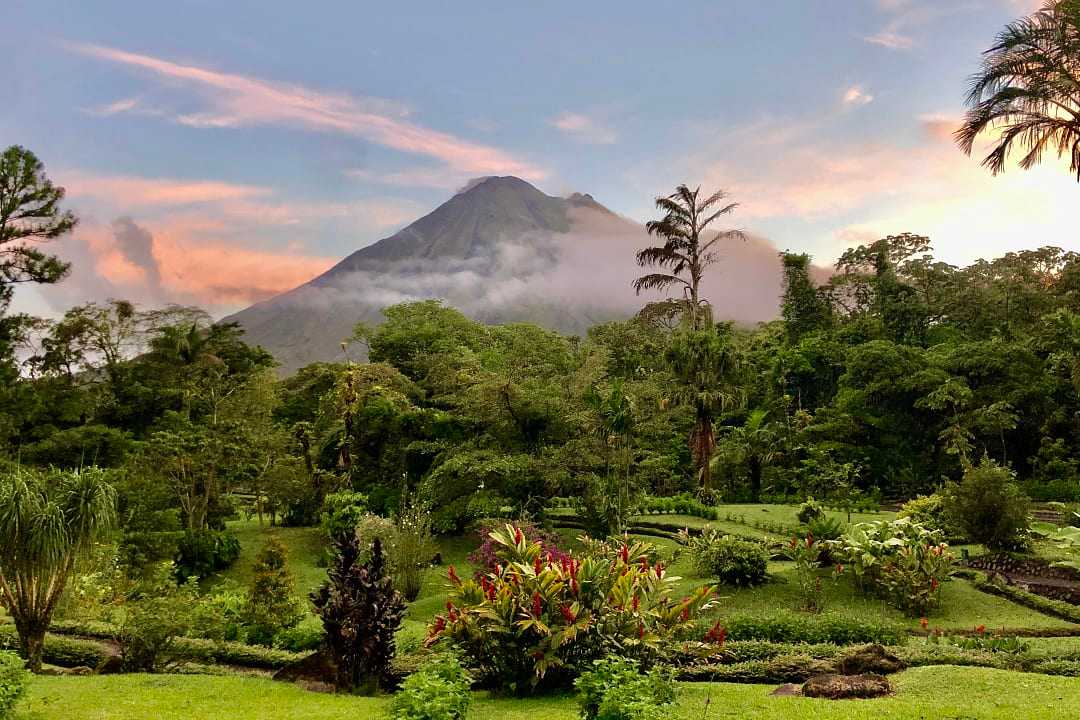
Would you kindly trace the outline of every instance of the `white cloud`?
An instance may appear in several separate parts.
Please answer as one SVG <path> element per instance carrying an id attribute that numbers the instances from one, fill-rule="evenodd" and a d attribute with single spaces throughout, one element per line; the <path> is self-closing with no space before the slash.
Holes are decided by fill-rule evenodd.
<path id="1" fill-rule="evenodd" d="M 857 85 L 853 85 L 845 90 L 842 97 L 842 104 L 846 107 L 862 106 L 873 102 L 874 96 L 863 90 L 861 86 Z"/>
<path id="2" fill-rule="evenodd" d="M 584 114 L 571 112 L 564 112 L 549 120 L 551 125 L 571 137 L 579 141 L 592 144 L 612 144 L 618 141 L 618 135 L 613 129 Z"/>

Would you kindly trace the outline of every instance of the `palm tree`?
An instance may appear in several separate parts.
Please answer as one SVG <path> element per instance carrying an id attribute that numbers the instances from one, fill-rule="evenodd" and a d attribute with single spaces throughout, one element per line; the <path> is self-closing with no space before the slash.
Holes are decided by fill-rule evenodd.
<path id="1" fill-rule="evenodd" d="M 604 444 L 608 476 L 614 480 L 616 470 L 611 459 L 612 453 L 617 453 L 621 446 L 624 454 L 623 479 L 616 498 L 615 513 L 619 527 L 610 528 L 612 535 L 621 532 L 630 513 L 630 473 L 632 462 L 631 435 L 634 423 L 634 401 L 625 391 L 621 380 L 613 380 L 609 394 L 601 395 L 595 386 L 590 388 L 584 397 L 585 404 L 595 413 L 595 421 L 594 432 Z"/>
<path id="2" fill-rule="evenodd" d="M 664 290 L 673 285 L 682 286 L 685 306 L 689 314 L 691 327 L 697 331 L 707 323 L 703 306 L 708 304 L 700 296 L 700 283 L 707 267 L 720 259 L 713 249 L 717 242 L 728 239 L 746 239 L 740 230 L 719 231 L 710 239 L 702 239 L 711 223 L 721 216 L 732 212 L 737 207 L 736 203 L 719 204 L 729 195 L 721 189 L 703 200 L 699 200 L 700 187 L 692 191 L 685 185 L 680 185 L 673 194 L 655 199 L 656 207 L 666 213 L 662 219 L 646 222 L 647 232 L 664 240 L 664 245 L 645 248 L 637 252 L 636 259 L 639 267 L 654 267 L 668 271 L 647 274 L 636 279 L 633 284 L 638 295 L 643 290 Z"/>
<path id="3" fill-rule="evenodd" d="M 732 438 L 748 469 L 752 502 L 759 502 L 761 494 L 763 469 L 775 460 L 780 452 L 779 438 L 772 423 L 768 422 L 768 409 L 757 408 L 750 412 L 744 424 L 732 430 Z"/>
<path id="4" fill-rule="evenodd" d="M 58 472 L 47 476 L 20 468 L 0 476 L 0 597 L 4 607 L 14 620 L 22 653 L 30 670 L 37 672 L 41 669 L 44 636 L 78 555 L 115 522 L 116 495 L 103 470 L 93 468 L 77 471 Z"/>
<path id="5" fill-rule="evenodd" d="M 710 494 L 712 486 L 710 463 L 716 445 L 713 417 L 735 399 L 735 384 L 738 371 L 738 356 L 731 340 L 730 326 L 722 325 L 717 328 L 696 331 L 688 330 L 677 332 L 673 337 L 667 356 L 673 372 L 681 382 L 675 390 L 675 401 L 694 408 L 694 423 L 689 434 L 688 446 L 702 495 Z"/>
<path id="6" fill-rule="evenodd" d="M 986 130 L 999 130 L 1000 135 L 982 164 L 996 174 L 1003 171 L 1014 145 L 1025 152 L 1018 165 L 1027 170 L 1039 163 L 1045 150 L 1054 150 L 1059 157 L 1069 154 L 1071 171 L 1080 179 L 1080 0 L 1053 0 L 1033 14 L 1010 24 L 998 35 L 996 43 L 985 52 L 982 67 L 973 77 L 966 101 L 969 108 L 962 126 L 955 133 L 956 142 L 970 156 L 977 138 Z"/>

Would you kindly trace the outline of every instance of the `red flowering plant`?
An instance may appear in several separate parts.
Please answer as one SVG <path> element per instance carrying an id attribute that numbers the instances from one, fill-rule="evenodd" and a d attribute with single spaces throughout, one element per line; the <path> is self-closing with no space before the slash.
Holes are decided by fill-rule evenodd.
<path id="1" fill-rule="evenodd" d="M 543 551 L 541 543 L 529 540 L 521 529 L 509 524 L 502 530 L 491 533 L 500 560 L 494 569 L 475 578 L 463 578 L 451 567 L 449 574 L 450 585 L 445 614 L 437 616 L 429 628 L 428 645 L 445 639 L 458 647 L 485 680 L 511 692 L 526 692 L 539 686 L 565 684 L 594 661 L 612 652 L 646 662 L 657 657 L 664 645 L 691 631 L 699 614 L 714 603 L 712 587 L 705 587 L 678 601 L 670 595 L 678 578 L 669 576 L 662 563 L 652 561 L 653 551 L 649 544 L 630 540 L 601 542 L 582 539 L 583 551 L 558 557 Z"/>
<path id="2" fill-rule="evenodd" d="M 478 522 L 479 547 L 468 556 L 469 563 L 492 572 L 500 562 L 499 553 L 501 547 L 492 537 L 492 533 L 499 531 L 504 523 L 497 520 L 487 520 Z M 529 542 L 540 542 L 542 556 L 552 555 L 558 562 L 567 555 L 559 547 L 560 536 L 553 531 L 546 530 L 531 522 L 524 521 L 515 525 Z"/>
<path id="3" fill-rule="evenodd" d="M 950 576 L 954 557 L 947 544 L 942 541 L 940 531 L 930 530 L 906 517 L 891 521 L 880 521 L 855 525 L 839 540 L 832 543 L 834 554 L 848 563 L 860 588 L 867 592 L 873 592 L 914 617 L 924 615 L 939 604 L 941 586 Z"/>

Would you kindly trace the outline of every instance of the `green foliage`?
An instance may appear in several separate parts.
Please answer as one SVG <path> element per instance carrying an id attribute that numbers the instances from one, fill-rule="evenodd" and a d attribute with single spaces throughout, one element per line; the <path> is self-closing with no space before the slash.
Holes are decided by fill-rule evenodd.
<path id="1" fill-rule="evenodd" d="M 324 499 L 321 525 L 330 541 L 343 534 L 353 532 L 367 512 L 368 502 L 367 496 L 361 493 L 350 491 L 342 491 L 328 494 Z"/>
<path id="2" fill-rule="evenodd" d="M 432 515 L 426 503 L 420 498 L 403 494 L 399 510 L 394 517 L 394 533 L 389 555 L 395 587 L 407 601 L 415 600 L 422 588 L 425 575 L 433 554 L 433 544 L 431 539 L 432 525 Z"/>
<path id="3" fill-rule="evenodd" d="M 960 528 L 969 541 L 982 544 L 991 549 L 1012 550 L 1025 548 L 1029 542 L 1030 524 L 1030 502 L 1015 481 L 1013 473 L 985 457 L 978 465 L 966 469 L 961 483 L 948 483 L 943 491 L 947 516 Z"/>
<path id="4" fill-rule="evenodd" d="M 816 615 L 780 611 L 765 616 L 758 614 L 733 614 L 722 619 L 728 638 L 733 641 L 758 640 L 776 643 L 830 643 L 840 645 L 864 643 L 878 643 L 888 645 L 902 644 L 906 638 L 906 629 L 892 623 L 871 621 L 834 612 Z"/>
<path id="5" fill-rule="evenodd" d="M 390 710 L 391 720 L 465 720 L 471 702 L 470 686 L 472 680 L 455 656 L 436 656 L 417 671 L 407 677 L 394 697 Z"/>
<path id="6" fill-rule="evenodd" d="M 271 645 L 278 634 L 296 625 L 303 616 L 303 611 L 295 600 L 294 593 L 295 586 L 293 578 L 287 567 L 287 552 L 285 546 L 275 538 L 270 538 L 255 559 L 252 580 L 244 613 L 247 627 L 247 640 L 256 644 Z"/>
<path id="7" fill-rule="evenodd" d="M 29 681 L 29 674 L 24 668 L 24 662 L 14 653 L 0 651 L 0 720 L 6 720 L 11 717 L 14 706 L 24 694 Z"/>
<path id="8" fill-rule="evenodd" d="M 336 558 L 328 573 L 328 581 L 311 595 L 315 613 L 322 621 L 325 630 L 326 644 L 336 667 L 336 677 L 331 679 L 339 689 L 352 691 L 377 689 L 392 684 L 391 665 L 395 649 L 394 635 L 401 623 L 405 609 L 405 603 L 386 572 L 381 542 L 377 538 L 373 543 L 370 560 L 361 564 L 359 560 L 360 548 L 354 533 L 340 535 L 335 541 Z"/>
<path id="9" fill-rule="evenodd" d="M 664 717 L 664 707 L 675 702 L 677 689 L 674 669 L 661 666 L 655 667 L 644 673 L 637 662 L 617 656 L 609 656 L 592 662 L 590 669 L 582 673 L 573 683 L 579 694 L 578 700 L 581 720 L 659 720 Z"/>
<path id="10" fill-rule="evenodd" d="M 40 671 L 43 640 L 54 610 L 67 583 L 77 557 L 115 523 L 116 495 L 108 473 L 97 468 L 43 474 L 20 468 L 0 472 L 0 601 L 14 620 L 20 636 L 20 649 L 32 671 Z"/>
<path id="11" fill-rule="evenodd" d="M 921 495 L 904 503 L 897 513 L 897 517 L 910 519 L 913 523 L 917 523 L 930 530 L 940 531 L 945 537 L 954 539 L 962 537 L 961 531 L 956 524 L 952 522 L 948 512 L 948 504 L 946 496 L 941 493 L 934 493 L 930 495 Z"/>
<path id="12" fill-rule="evenodd" d="M 796 564 L 796 576 L 799 584 L 801 609 L 810 612 L 821 612 L 824 608 L 824 591 L 822 579 L 817 571 L 819 566 L 824 546 L 811 532 L 804 537 L 793 537 L 785 550 Z"/>
<path id="13" fill-rule="evenodd" d="M 813 497 L 809 497 L 806 501 L 799 506 L 796 517 L 800 523 L 807 525 L 813 521 L 825 516 L 825 507 L 820 503 L 815 501 Z"/>
<path id="14" fill-rule="evenodd" d="M 840 540 L 835 543 L 835 555 L 854 576 L 859 587 L 876 594 L 912 616 L 924 615 L 939 603 L 941 583 L 948 579 L 954 558 L 947 544 L 941 541 L 941 532 L 930 530 L 906 518 L 892 521 L 880 521 L 856 525 Z"/>
<path id="15" fill-rule="evenodd" d="M 552 556 L 542 557 L 540 543 L 528 541 L 519 529 L 511 525 L 491 537 L 501 547 L 503 563 L 492 572 L 480 574 L 477 579 L 462 578 L 450 567 L 450 589 L 445 615 L 438 615 L 429 629 L 429 644 L 445 638 L 458 647 L 486 681 L 513 692 L 525 692 L 543 682 L 549 685 L 562 684 L 589 666 L 590 662 L 614 651 L 629 657 L 645 659 L 654 656 L 663 646 L 691 628 L 693 619 L 712 604 L 712 588 L 706 587 L 677 602 L 671 597 L 675 578 L 669 577 L 661 564 L 650 564 L 651 546 L 637 542 L 628 544 L 583 540 L 583 552 L 554 560 Z"/>
<path id="16" fill-rule="evenodd" d="M 274 648 L 297 653 L 317 650 L 322 644 L 324 639 L 324 628 L 317 618 L 309 617 L 294 625 L 283 629 L 274 636 L 273 643 Z"/>
<path id="17" fill-rule="evenodd" d="M 107 658 L 106 653 L 99 643 L 93 641 L 67 637 L 50 633 L 44 636 L 42 657 L 44 662 L 62 667 L 85 667 L 96 668 Z M 20 647 L 18 635 L 13 626 L 0 626 L 0 650 L 16 650 Z"/>
<path id="18" fill-rule="evenodd" d="M 190 578 L 202 579 L 215 572 L 229 567 L 240 555 L 240 542 L 235 536 L 227 532 L 215 530 L 187 530 L 179 538 L 176 561 L 176 572 L 178 580 L 182 582 Z"/>
<path id="19" fill-rule="evenodd" d="M 695 569 L 701 576 L 717 579 L 721 584 L 742 587 L 757 585 L 765 581 L 769 555 L 764 545 L 727 535 L 713 528 L 707 528 L 697 535 L 691 535 L 684 530 L 678 538 L 692 556 Z"/>

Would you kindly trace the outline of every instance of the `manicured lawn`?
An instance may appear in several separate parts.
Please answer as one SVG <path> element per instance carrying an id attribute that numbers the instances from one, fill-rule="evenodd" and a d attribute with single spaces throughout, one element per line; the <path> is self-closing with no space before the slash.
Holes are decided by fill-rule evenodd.
<path id="1" fill-rule="evenodd" d="M 785 526 L 798 524 L 797 514 L 798 510 L 798 505 L 762 504 L 734 504 L 730 505 L 719 505 L 717 509 L 722 519 L 728 514 L 745 517 L 747 521 L 752 523 L 756 520 L 771 523 L 782 522 Z M 868 513 L 852 512 L 850 522 L 855 523 L 893 519 L 896 513 L 891 512 L 872 512 Z M 826 514 L 847 524 L 847 513 L 827 509 Z"/>
<path id="2" fill-rule="evenodd" d="M 696 684 L 682 686 L 677 706 L 667 714 L 672 718 L 741 718 L 747 720 L 913 720 L 925 718 L 978 718 L 982 720 L 1057 720 L 1074 717 L 1080 702 L 1080 680 L 975 668 L 937 667 L 912 669 L 893 678 L 897 686 L 896 696 L 877 700 L 837 701 L 771 697 L 772 685 Z M 17 720 L 177 720 L 227 718 L 234 720 L 365 719 L 382 717 L 390 701 L 385 698 L 368 698 L 320 694 L 264 679 L 235 677 L 126 675 L 94 677 L 37 677 L 16 715 Z M 495 699 L 477 692 L 469 720 L 572 720 L 577 717 L 576 701 L 571 696 L 553 696 L 531 699 Z"/>
<path id="3" fill-rule="evenodd" d="M 228 530 L 236 535 L 241 544 L 241 555 L 233 565 L 210 581 L 230 580 L 246 588 L 251 582 L 253 564 L 256 556 L 270 537 L 275 537 L 284 544 L 288 551 L 288 566 L 295 578 L 297 595 L 305 599 L 310 591 L 315 589 L 326 579 L 326 568 L 318 566 L 325 547 L 325 538 L 321 529 L 317 527 L 304 527 L 294 528 L 259 526 L 257 520 L 242 520 L 228 523 Z"/>

